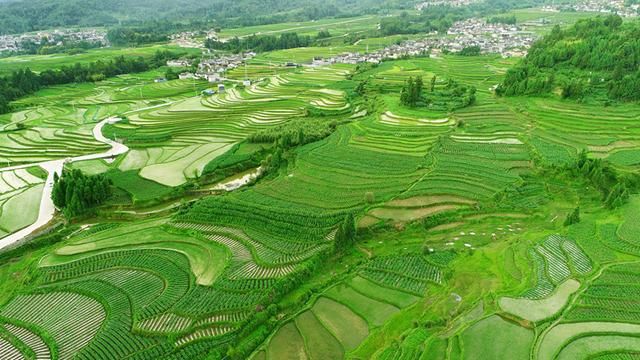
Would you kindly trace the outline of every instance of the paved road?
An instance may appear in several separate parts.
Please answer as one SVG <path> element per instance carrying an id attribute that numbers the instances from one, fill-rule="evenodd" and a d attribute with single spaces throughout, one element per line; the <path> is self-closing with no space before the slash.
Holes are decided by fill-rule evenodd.
<path id="1" fill-rule="evenodd" d="M 105 124 L 119 121 L 119 118 L 107 118 L 96 124 L 93 130 L 93 135 L 96 140 L 111 146 L 111 149 L 105 152 L 80 156 L 63 160 L 56 160 L 22 165 L 3 168 L 0 171 L 16 170 L 35 166 L 39 166 L 48 172 L 43 191 L 37 220 L 31 225 L 5 237 L 0 240 L 0 250 L 13 244 L 23 239 L 44 226 L 52 220 L 56 210 L 51 197 L 54 179 L 54 174 L 61 175 L 65 162 L 72 162 L 97 159 L 111 158 L 129 151 L 128 147 L 124 145 L 106 138 L 102 134 L 102 129 Z"/>

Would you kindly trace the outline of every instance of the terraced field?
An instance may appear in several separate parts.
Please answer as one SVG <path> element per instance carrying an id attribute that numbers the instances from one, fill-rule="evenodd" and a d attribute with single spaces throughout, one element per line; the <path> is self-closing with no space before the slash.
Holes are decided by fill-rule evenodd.
<path id="1" fill-rule="evenodd" d="M 293 358 L 332 359 L 341 358 L 358 347 L 366 337 L 403 309 L 418 301 L 428 286 L 439 286 L 442 282 L 441 268 L 420 256 L 390 256 L 369 262 L 351 279 L 332 287 L 320 295 L 312 304 L 310 308 L 301 312 L 292 320 L 288 322 L 275 333 L 264 349 L 254 354 L 254 360 L 266 355 L 267 360 L 279 358 L 284 354 L 288 354 Z M 296 349 L 295 352 L 287 352 L 286 348 Z"/>
<path id="2" fill-rule="evenodd" d="M 637 125 L 640 114 L 635 106 L 626 106 L 603 108 L 599 106 L 585 105 L 580 106 L 545 100 L 529 102 L 524 106 L 535 127 L 532 134 L 536 137 L 533 143 L 536 150 L 544 160 L 550 163 L 565 163 L 576 156 L 581 150 L 586 150 L 594 157 L 608 159 L 615 165 L 625 168 L 631 168 L 638 164 L 637 151 L 640 135 L 640 129 Z M 615 122 L 616 126 L 611 126 L 611 122 Z"/>
<path id="3" fill-rule="evenodd" d="M 105 136 L 123 142 L 131 150 L 112 159 L 80 161 L 66 166 L 91 174 L 107 174 L 121 197 L 99 209 L 95 218 L 76 220 L 20 257 L 9 254 L 0 276 L 0 358 L 117 359 L 341 359 L 480 359 L 633 358 L 639 351 L 640 312 L 637 302 L 640 246 L 636 195 L 622 209 L 606 210 L 585 181 L 557 174 L 558 165 L 572 164 L 580 150 L 612 162 L 615 168 L 632 174 L 637 165 L 637 107 L 626 105 L 603 108 L 546 98 L 496 98 L 491 90 L 514 60 L 491 56 L 465 57 L 452 55 L 391 61 L 363 70 L 349 65 L 286 67 L 280 63 L 314 57 L 314 47 L 261 54 L 245 68 L 229 72 L 224 91 L 210 96 L 200 93 L 211 84 L 181 80 L 153 83 L 161 71 L 111 79 L 96 84 L 53 87 L 18 102 L 23 110 L 1 116 L 0 159 L 13 164 L 40 162 L 102 151 L 108 147 L 92 138 L 91 132 L 98 121 L 113 115 L 127 118 L 104 129 Z M 0 172 L 0 237 L 33 222 L 44 181 L 44 171 L 35 167 Z M 403 107 L 399 101 L 400 88 L 408 76 L 436 77 L 435 88 L 443 88 L 450 79 L 478 89 L 474 105 L 450 111 Z M 248 186 L 225 192 L 218 181 L 207 183 L 205 169 L 241 148 L 241 157 L 261 156 L 251 169 L 234 170 L 231 179 L 259 173 Z M 251 136 L 275 129 L 293 129 L 307 124 L 330 129 L 313 141 L 289 144 L 280 138 L 262 142 Z M 351 215 L 358 225 L 354 245 L 341 248 L 336 244 L 344 235 Z M 563 220 L 577 205 L 582 209 L 580 222 L 564 226 Z M 246 73 L 253 82 L 250 86 L 238 85 Z M 284 31 L 280 26 L 263 26 L 260 31 Z M 304 25 L 315 32 L 322 23 Z M 364 81 L 363 95 L 353 90 Z"/>
<path id="4" fill-rule="evenodd" d="M 32 168 L 30 169 L 10 170 L 0 172 L 0 238 L 6 235 L 14 232 L 29 225 L 35 221 L 37 217 L 44 180 L 42 177 L 42 171 L 38 168 Z"/>
<path id="5" fill-rule="evenodd" d="M 255 132 L 270 126 L 280 125 L 286 122 L 304 115 L 307 106 L 322 110 L 339 112 L 349 109 L 349 104 L 345 101 L 343 92 L 325 88 L 334 82 L 340 81 L 346 73 L 344 69 L 306 69 L 300 72 L 274 76 L 243 90 L 231 88 L 224 92 L 208 97 L 194 97 L 160 108 L 137 113 L 129 118 L 131 126 L 136 127 L 136 138 L 157 138 L 168 139 L 160 146 L 148 145 L 131 151 L 122 161 L 119 166 L 120 171 L 139 170 L 141 176 L 168 186 L 177 186 L 201 175 L 206 164 Z M 305 81 L 312 81 L 317 87 L 309 87 Z"/>
<path id="6" fill-rule="evenodd" d="M 85 84 L 62 85 L 42 90 L 32 97 L 21 99 L 18 103 L 28 106 L 27 109 L 0 117 L 3 129 L 8 130 L 0 134 L 0 161 L 9 162 L 15 165 L 22 163 L 32 163 L 77 156 L 104 151 L 109 148 L 94 139 L 91 132 L 96 123 L 108 117 L 154 104 L 173 101 L 185 95 L 193 96 L 193 82 L 173 82 L 171 86 L 173 90 L 167 93 L 158 88 L 160 84 L 154 84 L 153 79 L 157 72 L 150 72 L 134 75 L 125 75 L 103 81 L 96 86 Z M 134 88 L 136 96 L 124 97 L 120 94 L 131 92 Z M 18 123 L 22 125 L 25 130 L 15 130 Z M 34 102 L 38 106 L 30 106 Z"/>

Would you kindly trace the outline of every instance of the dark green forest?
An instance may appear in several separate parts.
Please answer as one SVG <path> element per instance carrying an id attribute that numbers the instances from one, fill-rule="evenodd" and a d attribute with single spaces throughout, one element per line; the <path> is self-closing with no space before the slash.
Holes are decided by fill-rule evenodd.
<path id="1" fill-rule="evenodd" d="M 558 90 L 562 98 L 581 100 L 591 98 L 602 99 L 606 102 L 617 101 L 634 101 L 640 99 L 640 22 L 636 21 L 623 23 L 620 17 L 614 15 L 578 21 L 574 26 L 564 29 L 556 26 L 550 34 L 534 44 L 526 57 L 517 65 L 508 71 L 504 80 L 496 90 L 497 94 L 507 96 L 531 94 L 543 94 Z"/>

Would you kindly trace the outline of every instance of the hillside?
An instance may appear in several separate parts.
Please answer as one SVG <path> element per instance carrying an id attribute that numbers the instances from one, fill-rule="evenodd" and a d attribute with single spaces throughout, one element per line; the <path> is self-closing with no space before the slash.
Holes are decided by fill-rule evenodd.
<path id="1" fill-rule="evenodd" d="M 211 22 L 217 26 L 243 26 L 291 21 L 299 21 L 366 13 L 374 13 L 380 10 L 408 6 L 409 2 L 405 0 L 384 1 L 380 0 L 348 1 L 328 0 L 319 5 L 317 1 L 305 0 L 209 0 L 205 1 L 191 0 L 60 0 L 53 1 L 44 0 L 9 2 L 0 5 L 0 34 L 19 33 L 55 27 L 90 26 L 110 26 L 120 24 L 132 24 L 155 20 Z"/>
<path id="2" fill-rule="evenodd" d="M 547 36 L 533 45 L 528 54 L 521 62 L 507 72 L 504 80 L 496 90 L 498 94 L 508 96 L 552 93 L 557 90 L 562 98 L 585 99 L 594 99 L 606 102 L 615 101 L 632 101 L 640 99 L 640 29 L 640 21 L 624 22 L 618 15 L 581 20 L 571 27 L 564 29 L 557 27 Z"/>

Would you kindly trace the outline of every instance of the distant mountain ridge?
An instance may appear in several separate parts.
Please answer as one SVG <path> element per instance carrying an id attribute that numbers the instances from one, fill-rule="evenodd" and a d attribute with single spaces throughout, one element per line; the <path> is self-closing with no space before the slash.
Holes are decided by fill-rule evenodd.
<path id="1" fill-rule="evenodd" d="M 347 0 L 343 1 L 327 0 L 321 3 L 313 0 L 139 0 L 35 0 L 28 1 L 16 0 L 0 0 L 0 34 L 20 33 L 56 27 L 91 26 L 111 26 L 121 24 L 133 24 L 155 20 L 184 21 L 211 21 L 223 26 L 242 26 L 289 21 L 299 21 L 376 12 L 390 8 L 407 8 L 412 6 L 412 2 L 407 0 Z"/>

